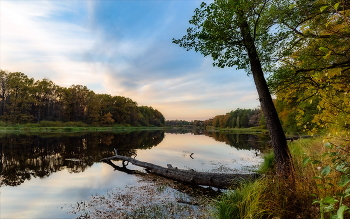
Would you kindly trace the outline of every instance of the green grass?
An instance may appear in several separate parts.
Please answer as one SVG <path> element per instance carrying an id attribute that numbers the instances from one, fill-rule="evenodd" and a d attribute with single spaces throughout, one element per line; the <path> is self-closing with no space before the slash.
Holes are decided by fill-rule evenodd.
<path id="1" fill-rule="evenodd" d="M 66 133 L 87 132 L 123 132 L 143 130 L 157 130 L 166 129 L 163 127 L 122 127 L 118 126 L 114 127 L 73 127 L 75 126 L 67 127 L 69 126 L 63 127 L 44 127 L 22 126 L 10 126 L 8 127 L 0 127 L 0 132 L 5 133 Z"/>
<path id="2" fill-rule="evenodd" d="M 326 197 L 334 197 L 340 200 L 340 195 L 346 188 L 340 186 L 339 181 L 341 176 L 339 172 L 333 171 L 326 177 L 321 177 L 321 168 L 328 165 L 332 167 L 333 160 L 324 154 L 331 154 L 333 149 L 328 149 L 325 145 L 322 137 L 317 138 L 302 139 L 292 142 L 289 146 L 293 159 L 295 170 L 295 188 L 291 188 L 292 182 L 288 179 L 281 179 L 274 174 L 274 157 L 272 152 L 265 155 L 264 160 L 258 171 L 263 177 L 253 182 L 249 182 L 241 186 L 222 195 L 215 205 L 217 218 L 329 218 L 333 218 L 331 212 L 325 208 L 321 213 L 320 206 L 315 200 L 322 200 Z M 347 155 L 349 146 L 348 139 L 340 136 L 327 139 L 336 145 L 347 145 L 346 149 L 335 151 Z M 310 157 L 314 160 L 320 160 L 322 163 L 311 163 L 305 165 L 305 157 Z M 350 196 L 341 200 L 344 205 L 350 206 Z M 337 213 L 338 203 L 328 206 L 333 208 L 333 212 Z M 346 212 L 344 218 L 350 218 L 350 212 Z"/>
<path id="3" fill-rule="evenodd" d="M 261 174 L 267 174 L 271 173 L 274 169 L 275 160 L 273 159 L 275 158 L 274 155 L 273 151 L 271 151 L 265 154 L 264 154 L 263 158 L 263 162 L 259 167 L 257 172 Z"/>
<path id="4" fill-rule="evenodd" d="M 233 133 L 243 133 L 247 134 L 252 133 L 268 133 L 268 130 L 263 128 L 256 127 L 244 128 L 223 128 L 207 127 L 207 130 L 210 131 L 226 132 Z"/>
<path id="5" fill-rule="evenodd" d="M 222 195 L 219 200 L 215 204 L 216 209 L 215 214 L 217 218 L 224 219 L 231 218 L 229 219 L 252 218 L 263 218 L 266 214 L 265 209 L 262 209 L 261 206 L 262 197 L 265 185 L 265 181 L 263 179 L 259 179 L 253 182 L 248 182 L 244 183 L 237 188 L 233 190 L 229 190 Z"/>

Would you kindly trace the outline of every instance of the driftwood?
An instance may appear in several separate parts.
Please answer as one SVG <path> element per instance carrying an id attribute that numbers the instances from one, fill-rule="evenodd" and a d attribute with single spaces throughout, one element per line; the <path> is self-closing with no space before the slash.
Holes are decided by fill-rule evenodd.
<path id="1" fill-rule="evenodd" d="M 127 173 L 128 174 L 141 174 L 141 172 L 136 170 L 131 170 L 125 167 L 127 166 L 124 164 L 124 160 L 123 162 L 123 166 L 121 167 L 120 167 L 116 165 L 110 160 L 102 160 L 100 161 L 104 161 L 103 162 L 108 164 L 114 168 L 114 170 L 116 170 Z"/>
<path id="2" fill-rule="evenodd" d="M 241 182 L 247 180 L 255 179 L 260 176 L 257 174 L 225 174 L 219 173 L 199 172 L 192 170 L 187 170 L 175 168 L 169 163 L 167 168 L 150 163 L 140 161 L 130 157 L 121 156 L 116 154 L 117 155 L 110 157 L 101 159 L 101 161 L 105 162 L 110 164 L 111 160 L 119 159 L 120 160 L 127 161 L 137 166 L 144 167 L 147 172 L 175 180 L 184 182 L 196 185 L 201 185 L 214 187 L 219 188 L 226 188 L 237 185 Z"/>

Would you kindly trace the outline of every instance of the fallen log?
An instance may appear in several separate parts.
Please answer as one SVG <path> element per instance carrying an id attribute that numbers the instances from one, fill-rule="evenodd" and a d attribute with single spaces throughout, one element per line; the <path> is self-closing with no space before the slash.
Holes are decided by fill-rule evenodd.
<path id="1" fill-rule="evenodd" d="M 171 179 L 196 185 L 209 186 L 219 188 L 227 188 L 232 186 L 236 186 L 243 181 L 255 179 L 259 177 L 259 174 L 254 173 L 252 174 L 229 174 L 217 173 L 203 172 L 199 172 L 192 170 L 187 170 L 175 168 L 169 163 L 167 168 L 150 163 L 140 161 L 130 157 L 121 156 L 116 154 L 116 155 L 111 157 L 100 159 L 104 162 L 117 159 L 129 162 L 137 166 L 144 167 L 147 172 Z"/>

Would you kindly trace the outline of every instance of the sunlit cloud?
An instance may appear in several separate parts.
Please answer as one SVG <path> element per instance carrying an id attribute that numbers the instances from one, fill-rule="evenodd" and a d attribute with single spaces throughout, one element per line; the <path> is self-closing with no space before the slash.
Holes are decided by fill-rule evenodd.
<path id="1" fill-rule="evenodd" d="M 73 23 L 59 21 L 51 18 L 61 13 L 74 13 L 72 9 L 68 7 L 69 5 L 56 4 L 56 2 L 48 1 L 1 1 L 1 68 L 10 71 L 20 71 L 36 79 L 49 78 L 59 85 L 66 86 L 74 84 L 88 84 L 98 79 L 98 75 L 95 74 L 86 62 L 81 59 L 82 52 L 88 50 L 94 39 L 94 37 L 88 29 Z"/>
<path id="2" fill-rule="evenodd" d="M 233 68 L 222 69 L 213 67 L 211 58 L 203 56 L 192 51 L 188 52 L 172 43 L 172 38 L 181 37 L 185 32 L 194 9 L 200 5 L 199 1 L 184 2 L 183 1 L 96 1 L 1 1 L 1 48 L 0 69 L 14 72 L 20 71 L 37 80 L 48 78 L 58 85 L 66 87 L 75 84 L 84 85 L 98 93 L 105 93 L 128 97 L 135 101 L 140 105 L 148 105 L 161 111 L 167 119 L 204 119 L 228 112 L 237 108 L 254 108 L 258 106 L 257 96 L 252 77 L 248 77 L 244 71 L 237 71 Z"/>

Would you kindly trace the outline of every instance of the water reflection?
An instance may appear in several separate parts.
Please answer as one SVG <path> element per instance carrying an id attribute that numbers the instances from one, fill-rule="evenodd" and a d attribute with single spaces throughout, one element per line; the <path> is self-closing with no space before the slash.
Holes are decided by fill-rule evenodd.
<path id="1" fill-rule="evenodd" d="M 264 135 L 260 134 L 259 135 L 249 134 L 239 134 L 212 132 L 204 132 L 205 135 L 213 138 L 217 141 L 224 142 L 234 148 L 242 150 L 257 150 L 262 151 L 266 150 L 269 145 L 267 143 L 270 139 L 268 135 Z"/>
<path id="2" fill-rule="evenodd" d="M 128 173 L 136 173 L 140 168 L 131 165 L 125 168 L 120 161 L 113 161 L 116 166 L 112 167 L 99 160 L 114 155 L 114 148 L 118 149 L 118 154 L 125 156 L 137 157 L 138 160 L 152 163 L 162 166 L 169 164 L 182 169 L 193 169 L 199 171 L 223 172 L 241 171 L 243 167 L 256 165 L 262 160 L 254 154 L 260 151 L 267 139 L 252 135 L 242 135 L 201 132 L 182 134 L 163 133 L 165 131 L 142 131 L 121 134 L 111 133 L 101 133 L 58 135 L 16 135 L 4 134 L 0 135 L 1 171 L 1 185 L 0 218 L 72 218 L 72 215 L 67 215 L 70 205 L 82 200 L 86 200 L 93 194 L 104 193 L 106 189 L 117 188 L 125 188 L 131 184 L 137 184 L 137 175 Z"/>
<path id="3" fill-rule="evenodd" d="M 67 169 L 69 173 L 79 173 L 84 171 L 102 158 L 113 155 L 113 148 L 117 149 L 121 155 L 128 156 L 131 154 L 136 153 L 136 149 L 149 149 L 159 144 L 164 139 L 164 132 L 160 131 L 155 131 L 151 132 L 145 131 L 135 132 L 119 134 L 107 133 L 99 133 L 72 135 L 18 135 L 8 134 L 0 137 L 1 159 L 0 169 L 1 169 L 1 185 L 17 186 L 34 177 L 45 178 L 56 172 Z"/>
<path id="4" fill-rule="evenodd" d="M 0 185 L 17 186 L 34 177 L 45 178 L 56 172 L 67 169 L 69 173 L 79 173 L 84 171 L 103 158 L 113 156 L 113 148 L 118 149 L 119 155 L 128 156 L 136 155 L 136 149 L 149 149 L 159 144 L 164 138 L 164 131 L 140 131 L 142 132 L 121 133 L 97 133 L 81 134 L 59 135 L 20 135 L 8 134 L 0 136 L 1 164 L 0 163 L 1 175 L 1 181 Z M 251 150 L 260 151 L 264 150 L 267 146 L 268 137 L 262 135 L 230 134 L 214 132 L 197 132 L 193 135 L 206 135 L 218 141 L 223 142 L 239 150 Z M 167 133 L 183 133 L 183 130 L 170 131 Z M 190 151 L 188 156 L 193 159 Z"/>

